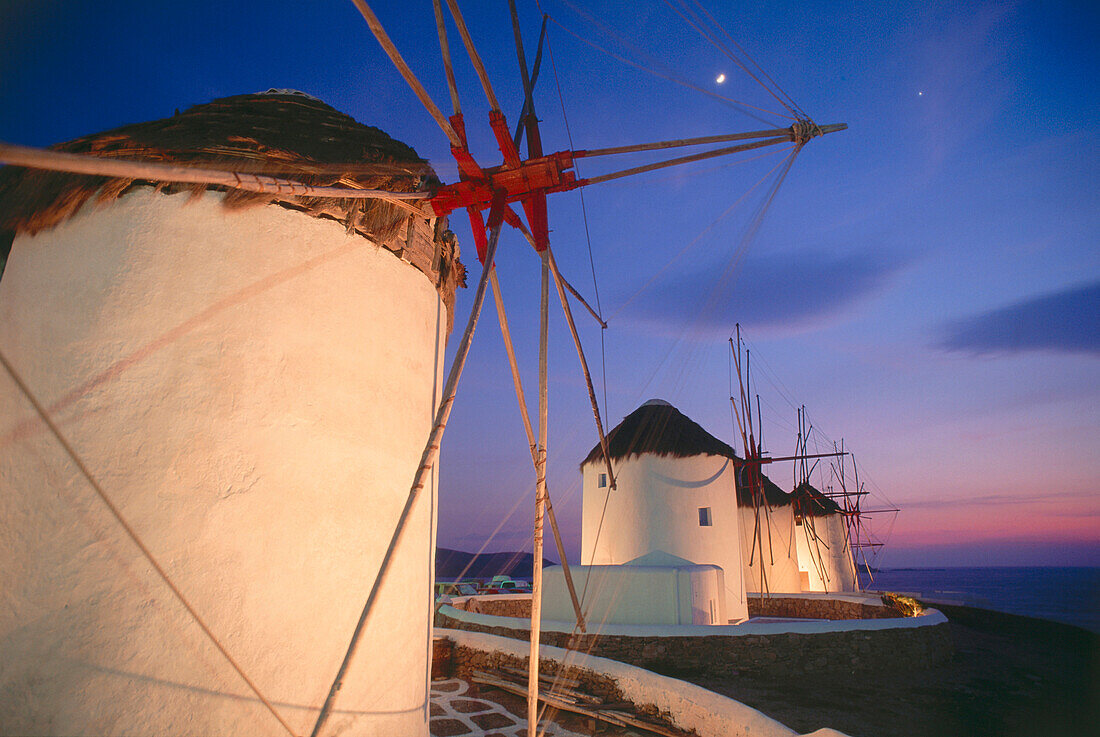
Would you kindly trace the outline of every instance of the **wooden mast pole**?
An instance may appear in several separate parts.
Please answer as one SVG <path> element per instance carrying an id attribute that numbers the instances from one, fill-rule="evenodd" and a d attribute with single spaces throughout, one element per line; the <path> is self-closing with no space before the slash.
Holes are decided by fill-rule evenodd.
<path id="1" fill-rule="evenodd" d="M 517 148 L 526 127 L 524 123 L 528 115 L 534 115 L 533 91 L 540 69 L 547 18 L 544 16 L 533 69 L 529 75 L 515 1 L 509 0 L 509 5 L 519 66 L 524 90 L 524 103 L 513 139 L 514 144 Z M 498 281 L 494 272 L 492 284 L 515 388 L 533 460 L 537 472 L 538 463 L 537 448 L 508 327 Z M 576 619 L 577 625 L 581 632 L 586 632 L 586 625 L 559 529 L 548 486 L 545 491 L 546 515 L 549 521 Z M 528 153 L 532 153 L 530 137 L 528 143 Z"/>
<path id="2" fill-rule="evenodd" d="M 547 390 L 548 386 L 547 358 L 548 348 L 548 313 L 550 268 L 549 249 L 542 252 L 540 302 L 539 381 L 539 411 L 538 456 L 534 534 L 532 590 L 527 706 L 528 722 L 528 737 L 537 737 L 538 707 L 539 643 L 541 631 L 542 560 L 543 546 L 543 522 L 546 487 L 546 468 L 548 416 Z"/>
<path id="3" fill-rule="evenodd" d="M 503 340 L 508 358 L 521 415 L 533 462 L 537 472 L 538 464 L 537 443 L 526 402 L 510 332 L 497 276 L 494 270 L 490 277 L 494 300 L 497 309 Z M 566 583 L 572 602 L 580 631 L 586 633 L 586 625 L 567 560 L 547 486 L 546 501 L 546 510 L 553 534 L 557 551 L 562 562 Z"/>

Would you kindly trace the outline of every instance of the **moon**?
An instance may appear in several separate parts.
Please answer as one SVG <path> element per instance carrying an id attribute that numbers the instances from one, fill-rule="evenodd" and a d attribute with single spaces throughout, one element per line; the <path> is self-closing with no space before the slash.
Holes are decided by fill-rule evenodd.
<path id="1" fill-rule="evenodd" d="M 720 73 L 715 80 L 717 84 L 721 84 L 725 82 L 726 77 L 724 73 Z"/>

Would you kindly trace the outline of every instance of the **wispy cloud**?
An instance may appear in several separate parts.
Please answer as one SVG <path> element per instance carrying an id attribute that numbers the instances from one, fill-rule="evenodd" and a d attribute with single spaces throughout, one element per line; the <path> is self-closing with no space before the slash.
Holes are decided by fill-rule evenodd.
<path id="1" fill-rule="evenodd" d="M 1030 299 L 945 325 L 942 329 L 938 346 L 949 351 L 962 351 L 977 354 L 1043 351 L 1095 354 L 1100 353 L 1100 280 L 1093 283 Z"/>
<path id="2" fill-rule="evenodd" d="M 734 322 L 753 327 L 778 328 L 804 328 L 832 321 L 852 307 L 876 293 L 905 265 L 903 257 L 885 250 L 866 249 L 835 255 L 824 251 L 755 255 L 747 256 L 731 276 L 723 276 L 721 268 L 702 268 L 697 271 L 676 275 L 653 287 L 636 305 L 633 317 L 649 326 L 671 324 L 682 330 L 686 320 L 702 331 L 714 329 L 727 333 Z M 710 290 L 700 290 L 699 284 L 713 284 Z"/>
<path id="3" fill-rule="evenodd" d="M 935 509 L 975 506 L 995 506 L 1045 503 L 1062 504 L 1071 504 L 1076 501 L 1096 501 L 1096 491 L 1087 491 L 1055 492 L 1017 495 L 1009 494 L 991 494 L 976 496 L 963 496 L 905 501 L 899 502 L 905 510 L 911 510 L 924 508 Z M 1081 514 L 1080 509 L 1076 508 L 1076 514 Z"/>

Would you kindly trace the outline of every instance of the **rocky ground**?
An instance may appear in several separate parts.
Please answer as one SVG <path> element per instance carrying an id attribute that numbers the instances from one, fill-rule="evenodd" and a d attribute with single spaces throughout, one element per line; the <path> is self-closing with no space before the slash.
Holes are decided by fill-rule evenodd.
<path id="1" fill-rule="evenodd" d="M 855 737 L 1063 737 L 1100 734 L 1100 636 L 1084 630 L 1048 621 L 964 607 L 937 606 L 948 616 L 955 652 L 951 661 L 935 667 L 913 662 L 897 662 L 889 672 L 861 673 L 839 672 L 810 676 L 741 676 L 720 681 L 693 677 L 688 673 L 671 674 L 746 703 L 803 733 L 828 725 Z"/>

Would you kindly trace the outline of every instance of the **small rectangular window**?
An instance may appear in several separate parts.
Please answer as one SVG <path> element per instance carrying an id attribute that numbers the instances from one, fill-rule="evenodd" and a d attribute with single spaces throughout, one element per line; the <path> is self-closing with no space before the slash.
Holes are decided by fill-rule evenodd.
<path id="1" fill-rule="evenodd" d="M 607 479 L 607 473 L 600 473 L 598 477 L 598 488 L 604 488 L 608 486 Z"/>
<path id="2" fill-rule="evenodd" d="M 711 508 L 707 507 L 699 508 L 699 522 L 700 526 L 712 526 Z"/>

